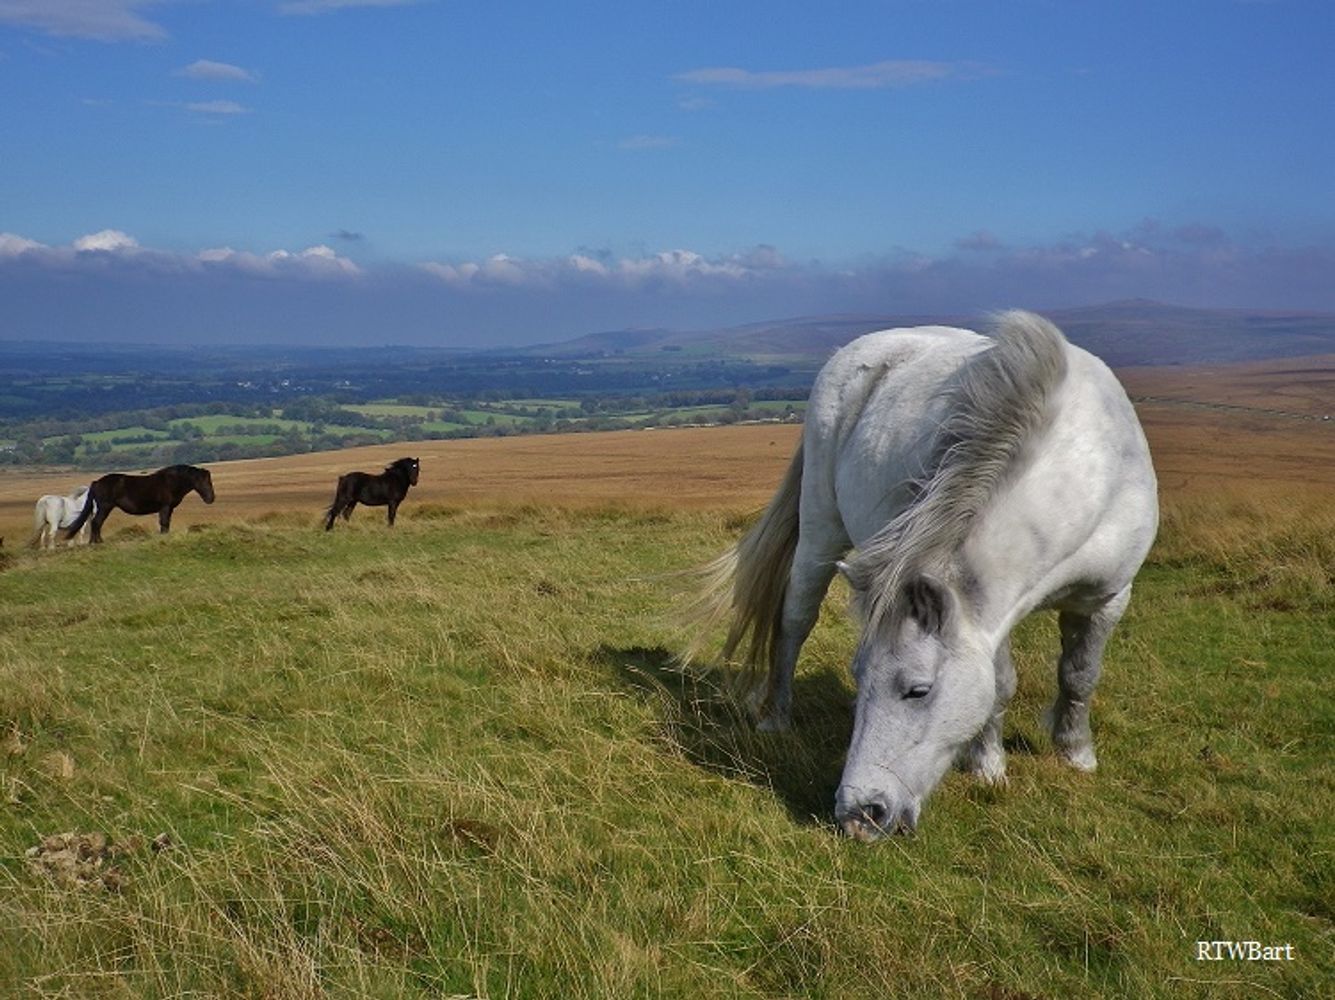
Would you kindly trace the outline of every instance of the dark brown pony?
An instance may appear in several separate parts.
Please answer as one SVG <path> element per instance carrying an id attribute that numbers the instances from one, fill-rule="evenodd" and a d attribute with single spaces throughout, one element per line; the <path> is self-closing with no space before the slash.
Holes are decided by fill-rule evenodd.
<path id="1" fill-rule="evenodd" d="M 388 525 L 394 525 L 397 510 L 411 486 L 417 485 L 420 467 L 418 458 L 401 458 L 390 465 L 379 475 L 354 472 L 339 476 L 334 500 L 326 514 L 325 531 L 331 530 L 339 514 L 347 521 L 357 503 L 375 506 L 388 505 Z"/>
<path id="2" fill-rule="evenodd" d="M 91 516 L 91 542 L 101 543 L 101 527 L 114 508 L 118 508 L 132 515 L 158 514 L 161 534 L 169 531 L 172 512 L 189 492 L 197 491 L 205 503 L 212 504 L 215 498 L 210 472 L 205 469 L 188 465 L 173 465 L 147 475 L 134 475 L 114 473 L 103 476 L 92 483 L 83 510 L 66 531 L 66 539 L 72 539 Z"/>

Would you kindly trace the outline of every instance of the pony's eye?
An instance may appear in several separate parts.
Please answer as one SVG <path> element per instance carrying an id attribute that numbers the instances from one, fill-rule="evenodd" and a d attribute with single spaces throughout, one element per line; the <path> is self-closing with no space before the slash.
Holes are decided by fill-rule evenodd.
<path id="1" fill-rule="evenodd" d="M 929 694 L 932 688 L 932 684 L 915 684 L 906 691 L 903 696 L 904 700 L 920 699 Z"/>

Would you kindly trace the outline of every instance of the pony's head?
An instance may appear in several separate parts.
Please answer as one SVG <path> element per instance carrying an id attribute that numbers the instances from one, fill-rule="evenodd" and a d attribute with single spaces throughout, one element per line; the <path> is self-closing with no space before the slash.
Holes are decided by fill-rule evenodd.
<path id="1" fill-rule="evenodd" d="M 409 484 L 413 486 L 417 485 L 419 476 L 420 467 L 420 463 L 418 458 L 405 457 L 395 461 L 387 469 L 398 469 L 407 475 Z"/>
<path id="2" fill-rule="evenodd" d="M 211 478 L 211 474 L 208 470 L 196 467 L 193 474 L 194 488 L 206 504 L 212 504 L 216 498 Z"/>
<path id="3" fill-rule="evenodd" d="M 914 575 L 903 584 L 884 613 L 872 615 L 865 626 L 852 664 L 857 690 L 854 730 L 836 799 L 836 819 L 846 834 L 867 842 L 889 833 L 914 831 L 922 805 L 965 746 L 987 721 L 995 701 L 995 677 L 991 652 L 972 624 L 965 605 L 951 587 L 926 575 Z M 840 565 L 855 589 L 855 602 L 867 596 L 858 589 L 864 585 Z"/>

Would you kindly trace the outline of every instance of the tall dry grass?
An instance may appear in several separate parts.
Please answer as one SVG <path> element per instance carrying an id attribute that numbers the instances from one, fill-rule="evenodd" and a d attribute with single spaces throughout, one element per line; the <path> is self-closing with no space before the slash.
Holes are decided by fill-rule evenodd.
<path id="1" fill-rule="evenodd" d="M 1330 612 L 1329 518 L 1315 496 L 1302 508 L 1250 500 L 1166 502 L 1163 532 L 1110 654 L 1095 721 L 1103 766 L 1095 777 L 1070 773 L 1049 753 L 1037 718 L 1052 693 L 1053 623 L 1036 618 L 1015 636 L 1021 683 L 1008 727 L 1010 787 L 986 790 L 953 775 L 931 801 L 920 836 L 869 849 L 838 837 L 829 812 L 849 731 L 847 661 L 854 637 L 838 594 L 831 595 L 798 674 L 793 734 L 756 734 L 720 668 L 673 669 L 670 572 L 700 562 L 736 537 L 735 517 L 645 510 L 430 506 L 405 511 L 393 533 L 368 518 L 324 535 L 304 516 L 279 515 L 192 532 L 115 540 L 100 550 L 18 555 L 0 582 L 0 990 L 33 997 L 778 996 L 1028 997 L 1317 995 L 1327 978 L 1330 923 L 1330 686 L 1312 668 L 1324 651 L 1312 626 Z M 1192 960 L 1197 936 L 1292 940 L 1302 960 L 1283 967 L 1203 968 Z M 28 854 L 55 833 L 102 831 L 112 845 L 77 875 L 55 875 Z"/>

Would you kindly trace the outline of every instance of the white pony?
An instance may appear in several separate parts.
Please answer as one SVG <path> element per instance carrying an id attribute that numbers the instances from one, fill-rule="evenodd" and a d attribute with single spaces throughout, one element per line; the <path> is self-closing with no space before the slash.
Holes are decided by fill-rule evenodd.
<path id="1" fill-rule="evenodd" d="M 34 521 L 35 532 L 29 543 L 30 547 L 55 548 L 59 531 L 72 525 L 79 516 L 85 504 L 89 491 L 89 486 L 82 486 L 71 496 L 43 495 L 35 504 Z M 86 544 L 88 538 L 88 527 L 84 525 L 77 538 Z"/>
<path id="2" fill-rule="evenodd" d="M 733 550 L 712 564 L 713 584 L 703 603 L 711 615 L 732 617 L 725 656 L 744 643 L 750 666 L 769 670 L 759 710 L 759 728 L 775 731 L 789 726 L 794 666 L 834 573 L 841 570 L 852 585 L 864 625 L 851 668 L 858 687 L 853 734 L 836 799 L 836 818 L 845 832 L 863 841 L 915 828 L 923 802 L 955 761 L 989 783 L 1005 781 L 1001 718 L 1016 685 L 1007 639 L 1016 622 L 1038 608 L 1057 608 L 1061 643 L 1057 695 L 1048 720 L 1056 749 L 1074 767 L 1091 771 L 1097 765 L 1088 717 L 1106 639 L 1128 605 L 1132 582 L 1158 530 L 1156 480 L 1143 432 L 1123 388 L 1100 360 L 1068 343 L 1052 324 L 1028 312 L 1002 314 L 994 340 L 955 328 L 928 327 L 871 333 L 845 346 L 823 367 L 812 389 L 802 440 L 785 479 L 760 520 Z"/>

